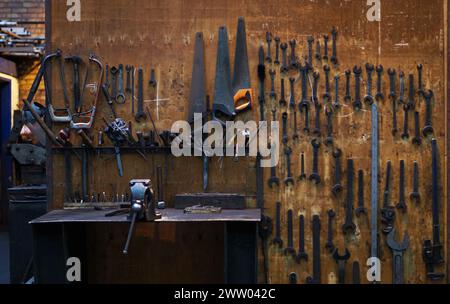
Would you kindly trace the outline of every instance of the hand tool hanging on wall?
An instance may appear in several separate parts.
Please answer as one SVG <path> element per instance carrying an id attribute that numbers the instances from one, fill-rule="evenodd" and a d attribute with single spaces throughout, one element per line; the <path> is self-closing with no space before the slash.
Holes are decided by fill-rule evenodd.
<path id="1" fill-rule="evenodd" d="M 317 39 L 316 44 L 315 56 L 316 60 L 320 63 L 322 57 L 321 52 L 321 48 L 320 41 L 321 40 Z"/>
<path id="2" fill-rule="evenodd" d="M 263 121 L 265 120 L 265 83 L 266 73 L 265 69 L 264 58 L 264 50 L 262 46 L 259 49 L 259 62 L 257 70 L 258 74 L 259 84 L 259 96 L 258 96 L 260 111 L 260 120 Z M 284 98 L 284 87 L 283 85 L 282 95 Z"/>
<path id="3" fill-rule="evenodd" d="M 141 220 L 149 222 L 161 218 L 161 214 L 157 213 L 155 210 L 156 206 L 155 205 L 154 196 L 152 187 L 150 179 L 134 179 L 129 182 L 131 197 L 131 203 L 130 212 L 128 218 L 130 222 L 130 227 L 128 233 L 127 239 L 123 250 L 123 254 L 128 254 L 130 242 L 135 229 L 135 225 L 136 221 L 141 221 Z"/>
<path id="4" fill-rule="evenodd" d="M 320 237 L 320 219 L 319 215 L 314 215 L 312 222 L 312 234 L 313 266 L 313 275 L 308 277 L 306 280 L 306 283 L 311 284 L 321 284 L 321 263 L 320 258 L 321 254 Z"/>
<path id="5" fill-rule="evenodd" d="M 72 78 L 73 84 L 74 106 L 74 112 L 77 112 L 76 113 L 80 112 L 81 105 L 81 101 L 80 80 L 80 76 L 79 67 L 82 63 L 82 59 L 78 56 L 69 56 L 65 58 L 65 60 L 72 63 L 73 67 L 73 80 Z"/>
<path id="6" fill-rule="evenodd" d="M 331 209 L 330 208 L 327 212 L 328 220 L 328 224 L 327 241 L 325 245 L 325 247 L 330 253 L 334 252 L 335 248 L 335 246 L 333 242 L 333 231 L 332 222 L 336 215 L 335 211 Z"/>
<path id="7" fill-rule="evenodd" d="M 350 70 L 346 70 L 345 72 L 346 80 L 345 93 L 344 100 L 346 103 L 350 102 L 352 98 L 351 95 L 350 87 L 351 77 L 351 72 Z"/>
<path id="8" fill-rule="evenodd" d="M 423 97 L 425 92 L 424 88 L 423 77 L 423 66 L 422 64 L 418 64 L 417 66 L 418 74 L 418 88 L 417 92 L 419 96 L 419 97 Z"/>
<path id="9" fill-rule="evenodd" d="M 322 97 L 323 97 L 325 103 L 329 102 L 331 98 L 330 93 L 330 66 L 328 65 L 324 65 L 323 69 L 325 74 L 325 91 Z"/>
<path id="10" fill-rule="evenodd" d="M 382 77 L 383 71 L 384 69 L 382 65 L 378 65 L 376 68 L 377 76 L 377 92 L 375 96 L 375 99 L 378 101 L 384 101 L 384 95 L 382 91 Z"/>
<path id="11" fill-rule="evenodd" d="M 75 113 L 72 115 L 72 119 L 69 126 L 73 129 L 90 129 L 92 126 L 95 118 L 97 103 L 100 92 L 104 70 L 103 64 L 100 61 L 94 54 L 89 54 L 89 61 L 90 65 L 96 65 L 99 71 L 98 74 L 97 82 L 93 85 L 93 89 L 88 91 L 92 93 L 92 107 L 88 110 Z M 86 80 L 88 79 L 87 74 L 88 76 L 89 66 L 87 66 L 85 81 L 83 85 L 82 92 L 82 96 L 87 86 Z M 80 103 L 80 110 L 82 109 L 82 105 Z"/>
<path id="12" fill-rule="evenodd" d="M 391 161 L 388 161 L 387 164 L 386 174 L 385 187 L 383 197 L 383 206 L 381 210 L 381 214 L 382 218 L 381 221 L 385 226 L 382 231 L 386 234 L 390 232 L 392 230 L 395 217 L 395 210 L 393 206 L 389 205 L 390 190 L 391 168 Z"/>
<path id="13" fill-rule="evenodd" d="M 299 218 L 299 249 L 296 258 L 296 262 L 299 263 L 303 260 L 306 261 L 308 261 L 308 255 L 305 250 L 305 232 L 304 215 L 300 215 Z"/>
<path id="14" fill-rule="evenodd" d="M 332 39 L 332 55 L 330 61 L 335 65 L 339 64 L 338 63 L 337 54 L 337 37 L 338 33 L 337 28 L 333 26 L 331 31 Z"/>
<path id="15" fill-rule="evenodd" d="M 128 65 L 125 66 L 126 74 L 126 86 L 125 91 L 128 95 L 129 94 L 131 93 L 131 78 L 132 66 Z"/>
<path id="16" fill-rule="evenodd" d="M 270 32 L 266 32 L 267 51 L 266 61 L 269 63 L 273 62 L 272 61 L 271 54 L 271 50 L 272 34 Z"/>
<path id="17" fill-rule="evenodd" d="M 332 104 L 333 108 L 338 109 L 340 108 L 339 89 L 339 82 L 340 78 L 339 74 L 336 74 L 334 77 L 335 93 L 334 100 Z"/>
<path id="18" fill-rule="evenodd" d="M 327 119 L 327 125 L 326 127 L 327 131 L 327 135 L 325 139 L 325 145 L 327 146 L 331 146 L 333 143 L 333 110 L 331 106 L 330 105 L 326 105 L 325 108 L 325 115 Z"/>
<path id="19" fill-rule="evenodd" d="M 135 72 L 136 70 L 134 66 L 132 66 L 131 71 L 131 108 L 132 114 L 135 114 Z"/>
<path id="20" fill-rule="evenodd" d="M 343 188 L 341 184 L 341 161 L 340 161 L 342 154 L 342 150 L 338 148 L 334 151 L 333 151 L 332 155 L 335 161 L 334 176 L 334 185 L 332 188 L 332 192 L 335 196 L 336 195 L 341 192 Z"/>
<path id="21" fill-rule="evenodd" d="M 301 77 L 301 89 L 302 93 L 301 100 L 298 106 L 301 113 L 302 111 L 303 113 L 303 109 L 309 107 L 308 86 L 308 73 L 309 69 L 307 65 L 300 65 L 299 70 Z M 294 100 L 293 105 L 294 107 L 295 105 L 295 95 L 292 89 L 291 93 L 292 97 L 290 98 Z M 292 86 L 294 81 L 295 83 L 295 78 L 290 78 L 293 79 L 292 84 Z"/>
<path id="22" fill-rule="evenodd" d="M 149 82 L 149 86 L 153 88 L 155 88 L 157 86 L 157 82 L 155 74 L 155 69 L 153 68 L 151 68 Z"/>
<path id="23" fill-rule="evenodd" d="M 404 284 L 403 252 L 409 247 L 409 236 L 406 232 L 403 239 L 404 240 L 400 243 L 394 240 L 395 234 L 395 228 L 388 233 L 386 240 L 387 244 L 391 250 L 393 255 L 392 260 L 393 265 L 392 266 L 392 284 Z"/>
<path id="24" fill-rule="evenodd" d="M 321 180 L 321 178 L 318 171 L 318 163 L 320 143 L 317 139 L 313 139 L 311 142 L 311 144 L 313 148 L 313 159 L 312 172 L 309 178 L 309 180 L 311 180 L 315 182 L 315 184 L 320 184 Z"/>
<path id="25" fill-rule="evenodd" d="M 418 203 L 420 202 L 419 182 L 419 167 L 417 161 L 414 161 L 413 166 L 413 180 L 412 191 L 410 194 L 410 199 Z"/>
<path id="26" fill-rule="evenodd" d="M 202 124 L 205 123 L 208 118 L 206 103 L 205 73 L 204 54 L 204 48 L 203 33 L 200 32 L 196 33 L 194 54 L 190 96 L 189 101 L 188 119 L 189 124 L 194 124 L 194 113 L 201 114 L 203 118 Z M 203 190 L 206 191 L 208 187 L 208 182 L 209 160 L 205 153 L 202 150 L 203 168 Z M 202 147 L 200 143 L 195 143 L 195 147 Z"/>
<path id="27" fill-rule="evenodd" d="M 372 93 L 372 86 L 373 72 L 375 68 L 373 64 L 368 63 L 367 62 L 365 66 L 367 75 L 367 80 L 366 97 L 365 95 L 364 100 L 367 104 L 371 105 L 374 101 L 374 99 Z"/>
<path id="28" fill-rule="evenodd" d="M 295 70 L 296 70 L 299 68 L 299 64 L 300 64 L 296 55 L 296 41 L 297 40 L 293 39 L 289 41 L 289 44 L 291 52 L 289 60 L 289 65 L 290 69 Z"/>
<path id="29" fill-rule="evenodd" d="M 118 73 L 118 91 L 116 96 L 115 97 L 116 102 L 120 104 L 121 104 L 125 103 L 126 99 L 126 97 L 124 93 L 124 68 L 123 64 L 119 64 Z"/>
<path id="30" fill-rule="evenodd" d="M 245 21 L 243 17 L 239 17 L 238 21 L 236 39 L 236 44 L 234 64 L 234 70 L 232 84 L 234 105 L 236 113 L 252 109 L 253 105 L 253 91 L 251 87 L 249 67 L 247 49 L 246 36 Z M 270 52 L 270 44 L 271 38 L 269 33 L 270 42 L 268 39 L 268 54 L 266 59 L 271 61 Z"/>
<path id="31" fill-rule="evenodd" d="M 128 127 L 124 120 L 120 118 L 116 118 L 112 123 L 108 123 L 105 118 L 104 120 L 107 126 L 104 130 L 104 132 L 108 137 L 114 146 L 115 153 L 118 171 L 120 177 L 124 176 L 123 175 L 123 170 L 120 152 L 120 146 L 129 141 L 130 136 Z"/>
<path id="32" fill-rule="evenodd" d="M 282 203 L 278 202 L 276 204 L 276 217 L 275 222 L 276 220 L 275 227 L 275 236 L 273 240 L 272 241 L 273 244 L 278 246 L 281 249 L 283 245 L 283 241 L 281 238 L 281 204 Z"/>
<path id="33" fill-rule="evenodd" d="M 353 222 L 353 201 L 354 197 L 353 188 L 354 173 L 353 164 L 353 159 L 348 159 L 347 162 L 347 190 L 346 207 L 345 222 L 342 227 L 344 234 L 350 233 L 354 233 L 356 228 L 356 226 Z"/>
<path id="34" fill-rule="evenodd" d="M 285 153 L 286 161 L 287 176 L 284 182 L 286 186 L 292 185 L 293 187 L 294 183 L 294 178 L 292 177 L 291 164 L 291 158 L 292 150 L 290 147 L 286 147 L 284 153 Z"/>
<path id="35" fill-rule="evenodd" d="M 355 66 L 353 70 L 355 81 L 355 97 L 353 102 L 353 106 L 355 110 L 360 110 L 362 109 L 361 94 L 361 77 L 362 71 L 361 67 Z"/>
<path id="36" fill-rule="evenodd" d="M 287 60 L 287 50 L 288 46 L 287 43 L 281 43 L 280 46 L 280 48 L 282 52 L 282 63 L 280 68 L 280 72 L 284 74 L 285 73 L 289 70 L 289 68 Z"/>
<path id="37" fill-rule="evenodd" d="M 414 113 L 414 136 L 412 139 L 412 143 L 415 145 L 420 146 L 422 142 L 421 136 L 420 133 L 420 118 L 419 113 L 420 112 L 416 111 Z"/>
<path id="38" fill-rule="evenodd" d="M 287 213 L 287 246 L 284 250 L 284 254 L 292 256 L 294 259 L 296 256 L 296 252 L 294 248 L 293 239 L 293 212 L 290 208 Z"/>
<path id="39" fill-rule="evenodd" d="M 297 126 L 297 112 L 295 108 L 293 110 L 293 117 L 294 115 L 293 124 L 293 136 L 292 136 L 294 141 L 298 140 L 299 138 L 299 134 Z"/>
<path id="40" fill-rule="evenodd" d="M 111 111 L 112 116 L 109 118 L 113 119 L 117 118 L 116 112 L 115 112 L 113 104 L 113 100 L 109 93 L 109 87 L 106 82 L 102 86 L 102 91 L 104 96 Z"/>
<path id="41" fill-rule="evenodd" d="M 278 186 L 280 185 L 280 181 L 278 177 L 276 175 L 276 167 L 274 163 L 272 161 L 270 170 L 271 174 L 269 179 L 268 182 L 269 187 L 272 189 L 274 185 Z M 275 153 L 275 152 L 277 148 L 275 145 L 275 143 L 272 143 L 271 146 L 271 153 Z"/>
<path id="42" fill-rule="evenodd" d="M 329 57 L 328 56 L 328 47 L 329 35 L 325 34 L 324 36 L 323 34 L 324 46 L 324 54 L 322 58 L 324 59 L 322 60 L 328 61 Z"/>
<path id="43" fill-rule="evenodd" d="M 434 95 L 433 91 L 429 90 L 423 94 L 423 96 L 425 100 L 426 108 L 425 125 L 422 131 L 422 132 L 425 138 L 429 135 L 433 134 L 434 131 L 432 125 L 432 111 L 431 102 Z"/>
<path id="44" fill-rule="evenodd" d="M 274 38 L 275 42 L 276 50 L 274 63 L 275 65 L 279 65 L 280 63 L 279 58 L 280 42 L 280 37 L 276 37 Z"/>
<path id="45" fill-rule="evenodd" d="M 81 195 L 81 203 L 89 201 L 89 191 L 88 187 L 89 183 L 89 179 L 88 175 L 89 173 L 88 169 L 89 161 L 89 155 L 88 153 L 89 149 L 93 149 L 94 147 L 93 143 L 90 137 L 83 130 L 79 129 L 77 133 L 82 139 L 82 143 L 83 151 L 82 149 L 81 168 L 81 190 L 82 188 Z"/>
<path id="46" fill-rule="evenodd" d="M 358 173 L 358 206 L 355 210 L 355 213 L 357 217 L 359 217 L 363 214 L 367 214 L 367 210 L 364 206 L 364 174 L 363 170 L 359 170 Z"/>
<path id="47" fill-rule="evenodd" d="M 230 66 L 230 62 L 227 30 L 225 26 L 220 26 L 218 34 L 218 44 L 215 79 L 214 98 L 212 110 L 213 119 L 220 122 L 221 124 L 225 125 L 225 121 L 230 120 L 234 120 L 235 115 L 236 115 L 234 102 L 232 94 L 232 90 Z M 264 56 L 263 61 L 264 63 Z"/>
<path id="48" fill-rule="evenodd" d="M 270 68 L 269 72 L 271 84 L 271 88 L 269 94 L 269 95 L 272 100 L 274 100 L 278 97 L 277 96 L 275 89 L 275 78 L 276 74 L 275 70 L 271 69 Z"/>
<path id="49" fill-rule="evenodd" d="M 41 117 L 41 115 L 37 112 L 36 108 L 38 104 L 33 102 L 33 101 L 42 79 L 44 77 L 45 71 L 46 62 L 57 55 L 54 53 L 47 56 L 43 59 L 39 70 L 34 80 L 30 90 L 26 99 L 23 100 L 25 106 L 23 111 L 29 111 L 35 120 L 39 125 L 42 129 L 50 141 L 55 145 L 59 147 L 62 147 L 64 143 L 60 138 L 56 136 L 53 132 L 47 125 Z"/>
<path id="50" fill-rule="evenodd" d="M 111 96 L 115 99 L 117 95 L 117 79 L 119 71 L 119 70 L 116 66 L 112 66 L 110 71 L 111 73 Z"/>
<path id="51" fill-rule="evenodd" d="M 399 74 L 399 103 L 401 104 L 405 104 L 405 76 L 403 71 L 400 71 Z M 390 92 L 395 91 L 395 84 L 393 88 L 391 84 Z M 392 81 L 389 82 L 392 83 Z"/>
<path id="52" fill-rule="evenodd" d="M 396 90 L 395 77 L 396 71 L 393 69 L 388 69 L 390 88 L 389 98 L 391 99 L 392 105 L 392 133 L 394 136 L 396 135 L 398 130 L 397 125 L 397 102 L 396 98 L 397 98 Z"/>
<path id="53" fill-rule="evenodd" d="M 404 213 L 406 212 L 407 208 L 406 202 L 405 199 L 405 176 L 404 160 L 401 160 L 400 162 L 400 166 L 399 173 L 400 171 L 399 184 L 399 200 L 397 204 L 396 203 L 396 208 L 400 210 Z"/>
<path id="54" fill-rule="evenodd" d="M 44 78 L 45 88 L 46 102 L 47 108 L 50 118 L 54 122 L 70 122 L 72 119 L 72 114 L 70 108 L 69 99 L 65 79 L 64 66 L 61 49 L 60 51 L 59 49 L 55 51 L 56 55 L 55 59 L 58 59 L 59 65 L 59 73 L 60 83 L 63 93 L 64 107 L 60 107 L 56 108 L 53 104 L 52 99 L 51 88 L 50 90 L 51 85 L 48 80 L 45 74 L 46 66 L 44 66 Z M 47 64 L 47 61 L 42 63 Z"/>
<path id="55" fill-rule="evenodd" d="M 444 263 L 444 260 L 442 256 L 442 250 L 443 246 L 440 240 L 440 231 L 439 214 L 440 210 L 439 203 L 440 198 L 439 193 L 439 178 L 438 163 L 439 161 L 437 147 L 437 141 L 433 138 L 431 142 L 432 154 L 432 212 L 433 234 L 433 240 L 424 240 L 423 252 L 423 256 L 427 269 L 427 277 L 432 280 L 438 280 L 444 277 L 444 274 L 434 272 L 434 267 Z"/>
<path id="56" fill-rule="evenodd" d="M 338 250 L 337 248 L 334 252 L 333 257 L 336 262 L 338 266 L 338 283 L 341 284 L 345 284 L 345 266 L 351 255 L 347 248 L 345 248 L 345 252 L 344 255 L 340 255 Z"/>
<path id="57" fill-rule="evenodd" d="M 281 107 L 285 107 L 287 104 L 285 97 L 285 82 L 284 78 L 281 78 L 280 91 L 280 95 L 279 106 Z"/>
<path id="58" fill-rule="evenodd" d="M 143 84 L 143 70 L 140 66 L 140 68 L 138 68 L 138 94 L 137 107 L 137 111 L 135 115 L 135 118 L 136 122 L 140 122 L 147 119 L 147 115 L 144 111 L 144 94 L 143 89 L 144 91 Z"/>
<path id="59" fill-rule="evenodd" d="M 305 162 L 304 153 L 301 153 L 301 163 L 300 174 L 298 178 L 300 180 L 304 180 L 306 179 L 305 166 Z"/>
<path id="60" fill-rule="evenodd" d="M 378 132 L 378 127 L 379 123 L 378 118 L 378 106 L 375 102 L 371 106 L 371 225 L 371 257 L 378 257 L 378 180 L 379 176 L 378 167 L 379 161 Z"/>
<path id="61" fill-rule="evenodd" d="M 313 74 L 313 82 L 312 95 L 311 99 L 313 104 L 316 106 L 320 106 L 318 96 L 318 88 L 320 76 L 320 74 L 318 71 L 314 71 Z"/>
<path id="62" fill-rule="evenodd" d="M 289 78 L 290 88 L 290 97 L 289 106 L 293 111 L 296 105 L 295 102 L 295 78 L 291 77 Z"/>

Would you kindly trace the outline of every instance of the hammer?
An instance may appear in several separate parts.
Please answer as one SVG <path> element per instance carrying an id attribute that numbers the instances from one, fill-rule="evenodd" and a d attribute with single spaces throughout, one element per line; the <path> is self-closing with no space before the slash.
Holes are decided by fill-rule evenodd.
<path id="1" fill-rule="evenodd" d="M 82 60 L 79 56 L 69 56 L 64 58 L 67 61 L 72 62 L 73 66 L 73 84 L 74 104 L 74 108 L 75 112 L 79 113 L 80 111 L 81 103 L 80 99 L 80 95 L 79 72 L 79 65 L 81 64 Z"/>

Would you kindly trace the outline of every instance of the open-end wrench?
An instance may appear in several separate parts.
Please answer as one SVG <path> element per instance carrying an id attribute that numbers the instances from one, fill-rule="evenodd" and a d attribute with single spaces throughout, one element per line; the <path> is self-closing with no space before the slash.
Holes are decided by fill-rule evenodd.
<path id="1" fill-rule="evenodd" d="M 414 76 L 413 74 L 409 74 L 409 89 L 408 91 L 409 95 L 407 103 L 408 110 L 410 109 L 414 109 L 415 107 L 415 97 L 414 80 Z"/>
<path id="2" fill-rule="evenodd" d="M 359 206 L 355 209 L 355 213 L 357 217 L 359 217 L 363 214 L 367 214 L 367 208 L 365 208 L 364 203 L 364 174 L 363 170 L 359 170 L 358 173 L 358 202 L 357 206 Z"/>
<path id="3" fill-rule="evenodd" d="M 422 142 L 421 136 L 420 133 L 420 120 L 419 113 L 420 112 L 416 111 L 414 113 L 414 136 L 412 139 L 412 143 L 415 145 L 420 146 Z"/>
<path id="4" fill-rule="evenodd" d="M 400 168 L 399 187 L 399 200 L 397 204 L 396 203 L 396 208 L 400 210 L 404 213 L 406 212 L 407 208 L 406 202 L 405 199 L 405 171 L 404 160 L 400 160 Z"/>
<path id="5" fill-rule="evenodd" d="M 326 127 L 327 131 L 327 135 L 325 139 L 325 145 L 330 146 L 333 144 L 333 111 L 331 107 L 327 106 L 325 109 L 325 115 L 327 119 L 327 125 Z"/>
<path id="6" fill-rule="evenodd" d="M 324 43 L 324 51 L 323 60 L 328 61 L 329 57 L 328 56 L 328 45 L 329 37 L 326 33 L 326 35 L 323 35 Z"/>
<path id="7" fill-rule="evenodd" d="M 405 102 L 405 76 L 403 71 L 400 71 L 399 74 L 399 102 L 400 104 L 404 104 Z M 393 90 L 392 87 L 392 83 L 391 86 L 391 91 Z M 395 88 L 394 86 L 394 90 L 395 92 Z M 393 82 L 391 81 L 390 81 L 391 83 Z"/>
<path id="8" fill-rule="evenodd" d="M 287 144 L 288 140 L 287 129 L 287 120 L 288 116 L 287 112 L 283 112 L 285 113 L 282 113 L 282 142 L 283 144 Z"/>
<path id="9" fill-rule="evenodd" d="M 269 94 L 270 98 L 274 99 L 273 100 L 277 99 L 277 96 L 275 90 L 275 78 L 276 74 L 275 70 L 271 69 L 269 70 L 269 74 L 271 82 L 271 88 Z"/>
<path id="10" fill-rule="evenodd" d="M 394 136 L 396 135 L 398 130 L 397 125 L 397 96 L 396 91 L 395 76 L 396 72 L 395 70 L 390 68 L 388 71 L 390 87 L 389 99 L 390 97 L 392 104 L 392 127 L 391 131 Z"/>
<path id="11" fill-rule="evenodd" d="M 375 96 L 375 97 L 377 101 L 383 101 L 384 99 L 384 95 L 382 92 L 382 79 L 383 67 L 382 65 L 378 65 L 376 68 L 377 76 L 377 92 Z"/>
<path id="12" fill-rule="evenodd" d="M 289 77 L 290 87 L 290 96 L 289 107 L 292 109 L 294 109 L 296 105 L 295 100 L 295 88 L 294 84 L 295 82 L 295 78 L 291 77 L 290 79 Z"/>
<path id="13" fill-rule="evenodd" d="M 418 74 L 418 88 L 417 92 L 419 96 L 423 97 L 425 92 L 423 82 L 423 66 L 422 64 L 418 64 L 417 66 Z"/>
<path id="14" fill-rule="evenodd" d="M 333 253 L 335 249 L 335 246 L 333 242 L 333 231 L 332 222 L 336 215 L 335 211 L 331 209 L 330 208 L 327 212 L 328 218 L 328 224 L 327 241 L 325 245 L 325 248 L 331 253 Z"/>
<path id="15" fill-rule="evenodd" d="M 351 233 L 355 232 L 356 226 L 353 222 L 353 184 L 354 176 L 353 163 L 353 159 L 348 159 L 347 170 L 347 188 L 346 209 L 345 222 L 342 227 L 344 234 Z"/>
<path id="16" fill-rule="evenodd" d="M 286 73 L 289 69 L 287 61 L 287 47 L 288 47 L 287 43 L 281 43 L 280 46 L 280 48 L 282 52 L 282 63 L 280 68 L 280 72 L 282 73 Z"/>
<path id="17" fill-rule="evenodd" d="M 123 71 L 124 69 L 123 64 L 120 64 L 118 70 L 119 70 L 118 75 L 118 90 L 116 98 L 116 102 L 120 104 L 121 104 L 125 103 L 126 97 L 124 93 L 124 78 Z"/>
<path id="18" fill-rule="evenodd" d="M 294 185 L 294 178 L 292 177 L 291 164 L 291 157 L 292 151 L 290 147 L 286 147 L 284 153 L 285 153 L 287 170 L 287 176 L 284 182 L 286 186 L 293 185 Z"/>
<path id="19" fill-rule="evenodd" d="M 335 66 L 338 62 L 337 55 L 337 35 L 338 33 L 336 27 L 333 26 L 331 31 L 332 39 L 332 52 L 331 61 Z"/>
<path id="20" fill-rule="evenodd" d="M 330 93 L 330 66 L 328 65 L 324 65 L 323 69 L 325 73 L 325 92 L 322 96 L 325 101 L 326 102 L 330 101 L 331 98 Z"/>
<path id="21" fill-rule="evenodd" d="M 334 100 L 332 106 L 336 109 L 340 108 L 339 91 L 339 82 L 340 78 L 339 74 L 336 74 L 334 78 L 335 92 Z"/>
<path id="22" fill-rule="evenodd" d="M 294 119 L 293 124 L 293 139 L 294 141 L 299 139 L 299 135 L 297 125 L 297 112 L 294 107 L 293 112 Z"/>
<path id="23" fill-rule="evenodd" d="M 373 77 L 374 65 L 369 63 L 366 63 L 366 67 L 365 65 L 367 76 L 367 87 L 366 96 L 364 97 L 364 101 L 368 104 L 370 105 L 373 104 L 374 100 L 372 93 L 372 81 Z"/>
<path id="24" fill-rule="evenodd" d="M 345 254 L 344 255 L 340 255 L 338 249 L 335 250 L 333 256 L 333 257 L 338 265 L 338 283 L 341 284 L 345 284 L 345 268 L 347 261 L 350 257 L 351 256 L 350 253 L 346 247 L 345 252 Z"/>
<path id="25" fill-rule="evenodd" d="M 144 111 L 144 105 L 143 86 L 143 69 L 139 67 L 138 72 L 138 98 L 137 111 L 135 115 L 135 120 L 138 122 L 142 121 L 140 120 L 144 120 L 148 117 Z"/>
<path id="26" fill-rule="evenodd" d="M 119 71 L 119 70 L 116 66 L 112 66 L 110 70 L 111 74 L 111 96 L 115 99 L 117 95 L 117 79 Z"/>
<path id="27" fill-rule="evenodd" d="M 355 81 L 355 97 L 353 102 L 353 106 L 355 110 L 360 110 L 362 109 L 361 94 L 361 80 L 362 68 L 358 66 L 355 66 L 353 70 Z"/>
<path id="28" fill-rule="evenodd" d="M 319 104 L 318 95 L 318 87 L 320 75 L 320 73 L 316 71 L 314 71 L 313 76 L 313 80 L 312 97 L 312 102 L 314 105 L 318 105 Z"/>
<path id="29" fill-rule="evenodd" d="M 317 139 L 313 139 L 311 142 L 311 144 L 313 148 L 313 167 L 311 175 L 309 176 L 309 180 L 314 181 L 316 185 L 317 184 L 320 184 L 321 180 L 321 178 L 318 171 L 318 163 L 319 153 L 320 143 Z"/>
<path id="30" fill-rule="evenodd" d="M 346 70 L 345 72 L 346 80 L 345 92 L 344 101 L 347 103 L 351 101 L 352 100 L 350 88 L 351 75 L 351 71 L 350 70 Z"/>
<path id="31" fill-rule="evenodd" d="M 321 49 L 320 40 L 318 39 L 316 43 L 316 47 L 315 56 L 316 60 L 320 62 L 322 57 L 321 54 Z"/>
<path id="32" fill-rule="evenodd" d="M 321 263 L 320 258 L 321 254 L 320 237 L 320 232 L 321 228 L 319 215 L 314 215 L 312 222 L 312 243 L 313 250 L 312 248 L 313 254 L 313 275 L 306 278 L 306 283 L 311 284 L 321 284 Z"/>
<path id="33" fill-rule="evenodd" d="M 280 41 L 280 37 L 276 37 L 274 38 L 276 47 L 276 52 L 275 57 L 274 64 L 278 65 L 280 64 L 279 57 Z"/>
<path id="34" fill-rule="evenodd" d="M 300 215 L 299 218 L 299 249 L 296 258 L 296 262 L 299 263 L 303 260 L 307 261 L 308 259 L 308 255 L 305 250 L 305 236 L 304 231 L 305 233 L 304 220 L 304 215 Z"/>
<path id="35" fill-rule="evenodd" d="M 409 236 L 406 232 L 403 239 L 402 243 L 395 241 L 395 229 L 393 228 L 388 234 L 386 240 L 387 244 L 391 250 L 393 255 L 392 262 L 393 260 L 392 278 L 393 284 L 404 284 L 403 256 L 403 252 L 409 247 Z"/>
<path id="36" fill-rule="evenodd" d="M 304 153 L 301 153 L 301 157 L 300 155 L 301 161 L 301 169 L 300 169 L 301 171 L 298 179 L 300 180 L 304 180 L 306 179 L 305 166 L 305 162 Z"/>
<path id="37" fill-rule="evenodd" d="M 299 67 L 299 62 L 296 55 L 296 41 L 297 40 L 293 39 L 289 41 L 289 44 L 291 51 L 289 63 L 289 67 L 293 70 L 297 70 Z"/>
<path id="38" fill-rule="evenodd" d="M 434 94 L 433 91 L 429 90 L 425 92 L 424 92 L 423 96 L 425 100 L 426 106 L 425 126 L 424 127 L 422 131 L 422 133 L 426 138 L 429 135 L 433 134 L 434 132 L 432 125 L 432 113 L 431 102 Z"/>
<path id="39" fill-rule="evenodd" d="M 284 78 L 281 78 L 281 82 L 280 95 L 279 105 L 282 107 L 284 107 L 288 104 L 287 103 L 285 96 L 285 82 Z"/>
<path id="40" fill-rule="evenodd" d="M 156 69 L 152 68 L 150 73 L 149 86 L 154 87 L 152 88 L 156 87 L 157 83 L 157 81 L 155 75 L 155 70 Z"/>
<path id="41" fill-rule="evenodd" d="M 414 161 L 413 166 L 413 180 L 412 191 L 410 194 L 410 199 L 416 202 L 416 203 L 420 202 L 419 182 L 419 167 L 417 161 Z"/>
<path id="42" fill-rule="evenodd" d="M 315 125 L 313 130 L 313 134 L 316 136 L 320 136 L 321 135 L 320 120 L 320 115 L 321 107 L 319 104 L 315 104 L 314 106 L 315 110 Z"/>
<path id="43" fill-rule="evenodd" d="M 132 66 L 128 65 L 127 64 L 125 68 L 126 72 L 126 87 L 125 92 L 129 94 L 130 92 L 131 94 L 131 76 Z"/>
<path id="44" fill-rule="evenodd" d="M 271 52 L 271 48 L 272 36 L 270 32 L 266 32 L 267 51 L 266 62 L 271 63 L 272 61 Z"/>
<path id="45" fill-rule="evenodd" d="M 296 250 L 294 249 L 293 238 L 293 212 L 290 208 L 287 213 L 287 246 L 284 250 L 284 254 L 292 256 L 294 259 L 296 256 Z"/>
<path id="46" fill-rule="evenodd" d="M 276 220 L 275 227 L 275 236 L 272 242 L 273 244 L 278 246 L 281 249 L 283 245 L 283 241 L 281 238 L 281 204 L 282 203 L 278 202 L 276 204 L 276 217 L 275 222 Z"/>
<path id="47" fill-rule="evenodd" d="M 401 135 L 401 137 L 404 141 L 405 140 L 409 139 L 409 133 L 408 120 L 409 114 L 408 116 L 409 108 L 409 107 L 406 103 L 403 107 L 404 113 L 404 120 L 403 131 Z"/>
<path id="48" fill-rule="evenodd" d="M 381 210 L 381 221 L 385 226 L 383 230 L 383 231 L 386 235 L 388 233 L 392 230 L 395 217 L 395 211 L 394 207 L 389 204 L 390 190 L 391 168 L 391 161 L 388 161 L 387 164 L 386 174 L 385 187 L 383 197 L 383 206 Z"/>
<path id="49" fill-rule="evenodd" d="M 334 185 L 332 188 L 332 192 L 335 196 L 336 195 L 341 192 L 343 188 L 341 184 L 341 164 L 340 160 L 342 155 L 342 150 L 338 148 L 332 153 L 333 157 L 335 161 L 334 181 Z"/>
<path id="50" fill-rule="evenodd" d="M 302 93 L 301 100 L 298 106 L 301 113 L 302 112 L 304 108 L 309 106 L 308 87 L 307 82 L 308 84 L 308 73 L 309 69 L 305 64 L 304 66 L 300 65 L 299 69 L 301 76 L 301 87 Z"/>
<path id="51" fill-rule="evenodd" d="M 135 79 L 135 68 L 136 67 L 132 66 L 131 73 L 131 106 L 132 114 L 135 114 Z"/>

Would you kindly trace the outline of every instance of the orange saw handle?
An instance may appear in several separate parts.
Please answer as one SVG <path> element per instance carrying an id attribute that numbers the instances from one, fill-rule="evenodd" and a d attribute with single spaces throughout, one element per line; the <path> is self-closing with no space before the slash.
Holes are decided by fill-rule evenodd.
<path id="1" fill-rule="evenodd" d="M 253 92 L 254 91 L 250 88 L 246 89 L 242 89 L 238 90 L 233 99 L 234 99 L 235 111 L 238 112 L 243 112 L 243 111 L 252 109 L 254 96 Z"/>

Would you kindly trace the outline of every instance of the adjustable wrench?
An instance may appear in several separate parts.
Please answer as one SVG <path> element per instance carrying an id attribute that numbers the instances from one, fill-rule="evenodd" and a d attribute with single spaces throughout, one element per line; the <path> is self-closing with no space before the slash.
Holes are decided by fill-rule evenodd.
<path id="1" fill-rule="evenodd" d="M 137 111 L 135 115 L 135 120 L 138 122 L 142 121 L 140 120 L 144 120 L 148 117 L 144 111 L 144 107 L 143 102 L 144 104 L 143 89 L 143 69 L 139 67 L 138 72 L 138 98 Z"/>

